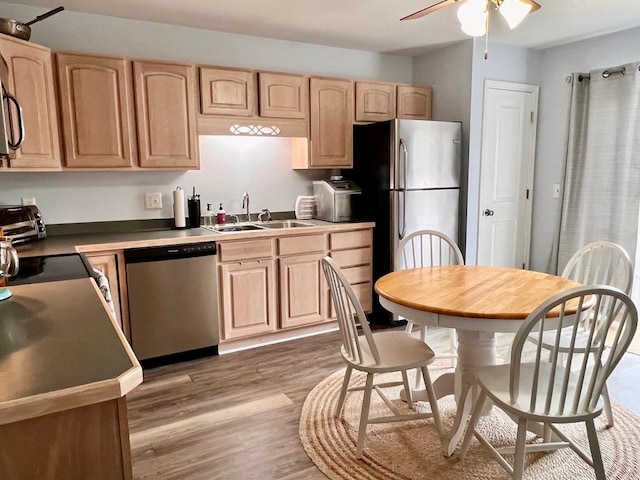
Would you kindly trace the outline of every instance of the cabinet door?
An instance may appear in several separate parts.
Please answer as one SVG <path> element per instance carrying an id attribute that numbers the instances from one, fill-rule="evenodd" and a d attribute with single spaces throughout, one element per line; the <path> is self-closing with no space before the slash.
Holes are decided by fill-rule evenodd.
<path id="1" fill-rule="evenodd" d="M 220 269 L 220 294 L 222 309 L 222 340 L 227 340 L 251 336 L 275 331 L 277 310 L 276 297 L 275 260 L 263 260 L 228 264 L 221 264 Z"/>
<path id="2" fill-rule="evenodd" d="M 396 88 L 395 84 L 356 82 L 355 88 L 356 96 L 356 110 L 355 121 L 382 121 L 394 119 L 396 115 Z"/>
<path id="3" fill-rule="evenodd" d="M 199 165 L 196 124 L 196 77 L 195 66 L 189 65 L 167 64 L 148 62 L 134 62 L 134 81 L 140 167 L 197 169 Z"/>
<path id="4" fill-rule="evenodd" d="M 122 330 L 123 327 L 120 296 L 118 269 L 117 260 L 116 255 L 95 255 L 91 256 L 87 255 L 88 260 L 94 268 L 102 272 L 106 277 L 108 281 L 111 295 L 117 319 Z"/>
<path id="5" fill-rule="evenodd" d="M 397 85 L 397 118 L 410 119 L 415 119 L 432 120 L 432 91 L 431 87 L 419 87 L 404 85 Z"/>
<path id="6" fill-rule="evenodd" d="M 205 67 L 200 67 L 200 88 L 201 114 L 208 114 L 230 116 L 250 117 L 256 115 L 256 75 L 253 71 Z"/>
<path id="7" fill-rule="evenodd" d="M 309 96 L 309 84 L 308 78 L 300 75 L 295 75 L 272 73 L 267 73 L 259 72 L 259 94 L 260 116 L 265 117 L 305 119 L 308 116 L 309 106 L 308 100 Z"/>
<path id="8" fill-rule="evenodd" d="M 325 284 L 321 264 L 324 254 L 311 254 L 280 258 L 280 316 L 281 328 L 289 328 L 319 322 L 325 319 Z"/>
<path id="9" fill-rule="evenodd" d="M 310 124 L 311 151 L 310 156 L 310 167 L 327 168 L 351 168 L 353 163 L 353 82 L 349 80 L 310 78 L 310 111 L 311 115 Z"/>
<path id="10" fill-rule="evenodd" d="M 1 38 L 0 43 L 0 51 L 8 66 L 8 81 L 7 90 L 17 98 L 22 108 L 25 133 L 24 141 L 9 163 L 11 167 L 28 168 L 59 168 L 61 164 L 61 156 L 53 74 L 51 51 L 47 48 L 8 38 Z"/>
<path id="11" fill-rule="evenodd" d="M 133 114 L 133 96 L 129 63 L 126 59 L 85 55 L 63 54 L 56 54 L 58 78 L 60 94 L 60 106 L 65 148 L 65 166 L 76 168 L 106 168 L 131 167 L 135 162 L 135 128 Z"/>

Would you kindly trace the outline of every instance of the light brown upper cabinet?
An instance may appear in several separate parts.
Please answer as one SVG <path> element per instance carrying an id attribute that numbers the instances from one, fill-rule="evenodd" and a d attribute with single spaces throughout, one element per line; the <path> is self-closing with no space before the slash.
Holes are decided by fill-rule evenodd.
<path id="1" fill-rule="evenodd" d="M 65 148 L 65 166 L 73 168 L 106 168 L 129 167 L 135 164 L 135 132 L 132 83 L 129 62 L 122 58 L 56 53 L 59 90 L 60 109 Z"/>
<path id="2" fill-rule="evenodd" d="M 310 82 L 310 144 L 309 164 L 306 168 L 351 168 L 353 163 L 353 106 L 354 90 L 353 81 L 342 79 L 316 78 L 311 77 Z"/>
<path id="3" fill-rule="evenodd" d="M 356 82 L 355 87 L 356 97 L 355 102 L 356 108 L 355 121 L 362 122 L 369 122 L 390 120 L 396 117 L 396 84 L 364 82 Z"/>
<path id="4" fill-rule="evenodd" d="M 258 75 L 259 81 L 259 113 L 260 117 L 282 118 L 304 119 L 308 117 L 309 105 L 309 80 L 306 76 L 275 73 L 260 72 Z"/>
<path id="5" fill-rule="evenodd" d="M 404 85 L 397 85 L 397 118 L 406 119 L 415 119 L 432 120 L 432 87 L 423 87 Z"/>
<path id="6" fill-rule="evenodd" d="M 192 65 L 133 61 L 136 112 L 139 152 L 139 167 L 198 169 L 199 163 L 196 124 L 196 67 Z"/>
<path id="7" fill-rule="evenodd" d="M 250 117 L 256 115 L 256 73 L 248 70 L 207 67 L 200 67 L 200 95 L 201 113 L 217 115 L 230 116 Z"/>
<path id="8" fill-rule="evenodd" d="M 9 160 L 9 167 L 24 168 L 59 169 L 61 165 L 61 156 L 52 62 L 52 58 L 50 49 L 20 40 L 0 35 L 0 52 L 8 65 L 8 81 L 7 90 L 16 97 L 22 107 L 24 127 L 26 132 L 22 146 L 15 152 L 15 157 Z"/>

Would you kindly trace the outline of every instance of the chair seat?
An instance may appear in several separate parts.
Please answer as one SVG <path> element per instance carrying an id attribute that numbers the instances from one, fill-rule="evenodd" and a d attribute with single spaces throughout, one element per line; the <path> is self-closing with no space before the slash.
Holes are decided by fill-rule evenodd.
<path id="1" fill-rule="evenodd" d="M 396 331 L 392 332 L 381 332 L 373 335 L 380 357 L 380 363 L 376 363 L 371 352 L 365 336 L 358 337 L 363 357 L 362 361 L 357 363 L 351 362 L 343 347 L 342 354 L 346 362 L 357 370 L 368 372 L 383 373 L 420 367 L 432 363 L 435 357 L 433 350 L 421 340 L 409 336 L 403 331 Z"/>
<path id="2" fill-rule="evenodd" d="M 552 373 L 551 365 L 544 363 L 539 364 L 540 370 L 539 375 L 542 380 L 538 382 L 536 407 L 532 412 L 530 408 L 532 387 L 536 363 L 521 363 L 518 402 L 512 403 L 509 389 L 511 365 L 507 364 L 484 367 L 479 368 L 477 372 L 478 383 L 482 386 L 489 398 L 501 408 L 508 412 L 512 412 L 536 421 L 556 423 L 571 423 L 597 417 L 602 411 L 603 402 L 601 397 L 593 410 L 580 408 L 574 413 L 570 412 L 571 405 L 568 400 L 564 407 L 564 412 L 560 410 L 560 392 L 566 369 L 560 365 L 556 367 L 553 398 L 547 414 L 544 407 L 548 392 L 548 379 Z M 575 373 L 570 372 L 567 398 L 574 398 L 577 378 Z"/>

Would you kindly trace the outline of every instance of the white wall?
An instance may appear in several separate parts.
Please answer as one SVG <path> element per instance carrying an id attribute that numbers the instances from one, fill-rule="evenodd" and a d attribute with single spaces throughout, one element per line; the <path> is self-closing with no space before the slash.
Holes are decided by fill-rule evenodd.
<path id="1" fill-rule="evenodd" d="M 535 270 L 546 271 L 548 267 L 550 254 L 561 207 L 560 200 L 552 198 L 552 184 L 562 182 L 571 89 L 571 85 L 564 79 L 573 72 L 587 72 L 594 69 L 609 67 L 640 60 L 640 27 L 620 32 L 602 36 L 541 51 L 540 78 L 540 101 L 534 195 L 534 203 L 532 233 L 531 268 Z"/>
<path id="2" fill-rule="evenodd" d="M 477 257 L 477 241 L 479 206 L 480 163 L 484 83 L 487 79 L 520 83 L 537 84 L 539 76 L 540 53 L 528 49 L 489 43 L 488 59 L 484 59 L 484 39 L 475 39 L 439 49 L 414 60 L 414 82 L 434 85 L 434 120 L 463 120 L 464 139 L 468 148 L 468 157 L 463 159 L 463 171 L 466 170 L 467 184 L 467 208 L 465 262 L 475 265 Z"/>
<path id="3" fill-rule="evenodd" d="M 15 173 L 0 174 L 0 204 L 19 203 L 21 197 L 35 196 L 48 224 L 172 217 L 170 192 L 178 185 L 189 191 L 195 184 L 204 204 L 224 202 L 227 213 L 239 212 L 242 193 L 248 190 L 252 199 L 252 212 L 266 207 L 273 211 L 293 210 L 295 197 L 300 194 L 311 194 L 311 180 L 328 175 L 328 171 L 297 172 L 291 169 L 291 152 L 288 142 L 271 139 L 256 139 L 248 144 L 230 143 L 222 137 L 200 137 L 202 170 L 194 172 L 103 172 Z M 67 50 L 220 65 L 407 83 L 412 83 L 412 59 L 400 56 L 282 41 L 65 11 L 33 26 L 31 41 L 59 50 Z M 44 9 L 1 3 L 2 17 L 29 20 L 42 13 Z M 162 210 L 143 210 L 143 192 L 162 192 L 164 206 Z"/>

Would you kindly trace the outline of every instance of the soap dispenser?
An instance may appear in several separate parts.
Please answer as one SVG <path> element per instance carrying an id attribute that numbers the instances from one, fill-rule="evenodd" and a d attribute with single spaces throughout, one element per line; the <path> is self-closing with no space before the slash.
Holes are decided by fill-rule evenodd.
<path id="1" fill-rule="evenodd" d="M 226 223 L 226 214 L 223 208 L 223 204 L 221 203 L 216 217 L 217 221 L 218 224 L 222 224 Z"/>
<path id="2" fill-rule="evenodd" d="M 207 203 L 207 208 L 204 217 L 204 225 L 207 226 L 211 227 L 215 225 L 214 217 L 215 217 L 214 213 L 212 209 L 212 205 L 211 203 Z"/>

